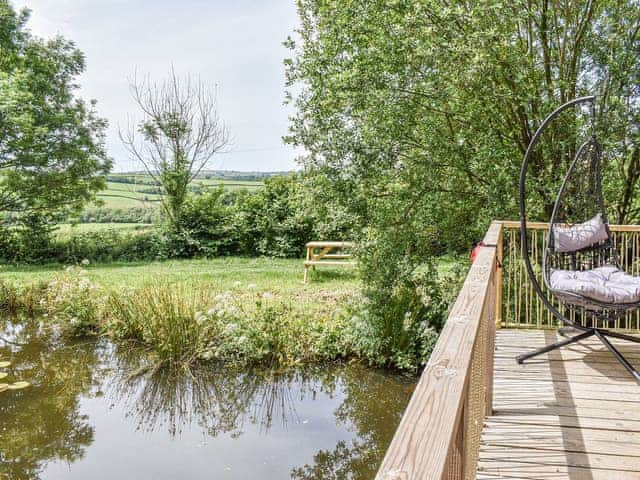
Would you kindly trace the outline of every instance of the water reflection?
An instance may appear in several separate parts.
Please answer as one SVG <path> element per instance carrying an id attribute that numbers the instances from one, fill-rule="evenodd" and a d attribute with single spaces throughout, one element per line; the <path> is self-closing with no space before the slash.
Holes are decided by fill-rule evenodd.
<path id="1" fill-rule="evenodd" d="M 163 467 L 183 462 L 182 478 L 219 478 L 368 479 L 373 477 L 413 388 L 414 381 L 355 366 L 316 367 L 285 372 L 242 372 L 210 367 L 189 371 L 160 370 L 150 374 L 130 376 L 144 365 L 144 357 L 139 350 L 116 349 L 105 343 L 86 343 L 66 344 L 52 332 L 35 321 L 19 322 L 7 321 L 2 335 L 16 343 L 0 345 L 0 356 L 11 357 L 17 376 L 33 383 L 34 387 L 0 397 L 0 479 L 79 478 L 177 478 Z M 113 438 L 127 440 L 119 448 L 136 450 L 120 473 L 103 471 L 110 460 L 105 452 L 114 452 Z M 204 447 L 201 453 L 194 448 L 195 438 Z M 150 462 L 162 473 L 149 474 Z"/>
<path id="2" fill-rule="evenodd" d="M 65 344 L 52 332 L 35 321 L 21 321 L 16 318 L 4 321 L 2 336 L 4 340 L 0 340 L 0 356 L 11 359 L 10 374 L 16 378 L 28 379 L 32 387 L 0 396 L 0 478 L 9 480 L 18 479 L 37 479 L 44 466 L 51 461 L 56 460 L 72 463 L 83 457 L 86 449 L 93 441 L 94 432 L 88 417 L 80 413 L 79 404 L 80 396 L 92 396 L 100 382 L 100 373 L 94 344 Z"/>
<path id="3" fill-rule="evenodd" d="M 165 429 L 174 437 L 186 428 L 201 427 L 213 438 L 221 434 L 229 434 L 233 437 L 240 435 L 246 422 L 259 426 L 267 434 L 275 420 L 284 426 L 289 422 L 297 419 L 295 397 L 314 396 L 316 385 L 307 374 L 299 371 L 283 373 L 257 371 L 243 372 L 222 368 L 203 367 L 188 370 L 180 369 L 176 370 L 162 369 L 148 374 L 131 376 L 131 372 L 140 370 L 140 353 L 130 352 L 116 356 L 117 369 L 108 394 L 112 400 L 126 405 L 127 415 L 135 421 L 138 429 L 148 432 Z"/>

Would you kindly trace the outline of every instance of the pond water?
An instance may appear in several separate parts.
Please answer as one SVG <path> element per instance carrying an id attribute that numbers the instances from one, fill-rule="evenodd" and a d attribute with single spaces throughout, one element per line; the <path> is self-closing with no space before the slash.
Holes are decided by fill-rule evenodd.
<path id="1" fill-rule="evenodd" d="M 36 320 L 6 320 L 0 324 L 0 359 L 13 361 L 6 381 L 26 380 L 33 385 L 23 390 L 0 392 L 0 476 L 3 480 L 26 479 L 213 479 L 228 480 L 251 479 L 373 479 L 414 387 L 414 380 L 358 366 L 324 366 L 284 372 L 240 372 L 212 366 L 189 372 L 161 370 L 152 374 L 130 376 L 144 365 L 144 354 L 131 348 L 117 348 L 105 341 L 66 342 Z"/>

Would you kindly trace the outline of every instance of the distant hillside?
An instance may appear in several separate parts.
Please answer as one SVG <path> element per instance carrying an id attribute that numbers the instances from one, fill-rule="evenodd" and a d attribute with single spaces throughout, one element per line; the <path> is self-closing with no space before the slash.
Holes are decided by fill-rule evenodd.
<path id="1" fill-rule="evenodd" d="M 216 180 L 222 180 L 260 182 L 267 178 L 286 175 L 293 171 L 276 171 L 270 172 L 248 171 L 220 170 L 203 170 L 198 176 L 199 179 Z M 130 172 L 115 172 L 108 177 L 109 181 L 123 182 L 123 179 L 128 179 L 132 177 L 148 177 L 147 173 L 143 171 L 132 171 Z"/>

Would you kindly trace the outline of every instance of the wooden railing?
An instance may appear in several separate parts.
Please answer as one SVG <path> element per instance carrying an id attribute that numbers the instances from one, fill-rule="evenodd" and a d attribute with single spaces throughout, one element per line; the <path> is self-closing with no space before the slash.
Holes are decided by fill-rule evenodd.
<path id="1" fill-rule="evenodd" d="M 537 296 L 528 277 L 521 253 L 519 222 L 511 221 L 503 221 L 503 243 L 499 253 L 502 265 L 502 305 L 497 320 L 500 326 L 512 328 L 533 328 L 538 329 L 555 328 L 557 323 L 549 311 L 544 308 L 542 302 Z M 640 225 L 610 225 L 612 235 L 623 269 L 634 275 L 640 275 Z M 534 265 L 541 265 L 545 237 L 548 227 L 547 223 L 528 223 L 530 256 Z M 612 327 L 636 332 L 640 327 L 640 312 L 631 313 L 617 321 Z M 544 287 L 541 269 L 537 269 L 540 283 Z"/>
<path id="2" fill-rule="evenodd" d="M 491 412 L 493 383 L 493 356 L 496 320 L 496 308 L 499 304 L 498 247 L 501 243 L 502 224 L 493 222 L 484 239 L 485 244 L 473 263 L 434 350 L 412 397 L 376 477 L 377 480 L 457 480 L 474 479 L 484 416 Z"/>
<path id="3" fill-rule="evenodd" d="M 493 353 L 496 327 L 549 328 L 557 326 L 550 314 L 544 310 L 528 279 L 520 250 L 519 222 L 494 220 L 485 236 L 484 243 L 470 270 L 427 365 L 424 370 L 376 477 L 376 480 L 471 480 L 475 478 L 480 438 L 485 416 L 491 413 L 493 386 Z M 640 226 L 610 225 L 622 265 L 627 271 L 635 275 L 640 273 Z M 534 264 L 539 264 L 543 250 L 544 235 L 548 224 L 529 222 L 531 256 Z M 618 321 L 617 328 L 637 330 L 640 325 L 640 313 L 634 313 Z"/>

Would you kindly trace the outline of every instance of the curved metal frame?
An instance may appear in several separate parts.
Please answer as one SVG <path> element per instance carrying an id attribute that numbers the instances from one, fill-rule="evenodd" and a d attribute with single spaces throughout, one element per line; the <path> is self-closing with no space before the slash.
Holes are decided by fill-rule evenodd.
<path id="1" fill-rule="evenodd" d="M 526 176 L 530 157 L 542 134 L 548 125 L 563 112 L 574 106 L 584 103 L 590 102 L 594 103 L 596 96 L 588 96 L 575 99 L 564 104 L 559 107 L 546 117 L 542 124 L 539 126 L 531 140 L 526 152 L 521 169 L 519 181 L 519 201 L 521 242 L 522 254 L 524 259 L 527 272 L 534 289 L 546 308 L 557 318 L 566 325 L 582 330 L 588 330 L 588 328 L 575 324 L 552 305 L 548 297 L 543 290 L 536 277 L 528 252 L 527 222 L 526 217 Z M 550 232 L 550 228 L 545 243 L 547 245 Z M 567 177 L 564 178 L 566 183 Z M 557 204 L 554 207 L 554 211 Z"/>
<path id="2" fill-rule="evenodd" d="M 569 167 L 555 201 L 548 231 L 545 239 L 543 263 L 543 277 L 545 285 L 550 292 L 566 303 L 574 310 L 580 310 L 591 315 L 595 322 L 595 326 L 585 326 L 577 324 L 555 308 L 536 277 L 529 254 L 527 230 L 526 205 L 526 175 L 531 155 L 548 125 L 563 112 L 577 105 L 591 103 L 592 122 L 595 122 L 595 96 L 585 96 L 566 102 L 548 115 L 534 134 L 526 151 L 520 173 L 519 184 L 519 196 L 520 224 L 522 255 L 524 259 L 527 272 L 534 289 L 546 308 L 565 325 L 578 330 L 582 333 L 532 352 L 516 357 L 518 363 L 522 363 L 527 359 L 584 339 L 595 335 L 613 354 L 626 370 L 630 372 L 638 383 L 640 383 L 640 374 L 606 338 L 611 337 L 640 343 L 640 339 L 597 327 L 597 319 L 608 320 L 622 315 L 630 310 L 640 308 L 640 302 L 628 304 L 612 305 L 590 299 L 586 304 L 568 303 L 569 294 L 560 294 L 552 289 L 549 284 L 549 258 L 554 225 L 557 219 L 559 204 L 563 200 L 569 180 L 587 148 L 594 148 L 597 156 L 595 162 L 596 201 L 598 209 L 602 215 L 608 238 L 595 247 L 588 247 L 580 252 L 595 248 L 604 249 L 616 265 L 620 266 L 606 219 L 601 187 L 600 168 L 600 161 L 601 148 L 595 137 L 595 127 L 593 127 L 591 138 L 580 146 Z M 578 295 L 575 295 L 575 300 L 584 299 Z"/>

